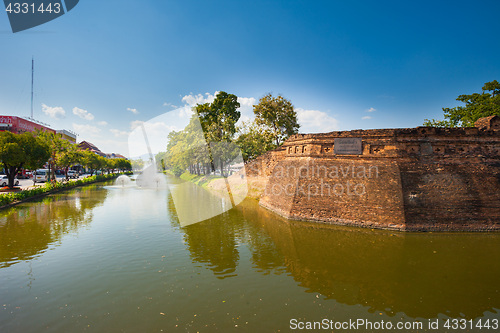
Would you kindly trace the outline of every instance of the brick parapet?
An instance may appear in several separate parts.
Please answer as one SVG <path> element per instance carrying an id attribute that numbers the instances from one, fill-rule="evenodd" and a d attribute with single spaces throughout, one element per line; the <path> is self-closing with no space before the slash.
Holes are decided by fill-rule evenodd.
<path id="1" fill-rule="evenodd" d="M 260 204 L 287 218 L 375 228 L 415 231 L 432 230 L 469 231 L 500 230 L 500 131 L 471 128 L 445 129 L 420 127 L 409 129 L 357 130 L 319 134 L 299 134 L 288 139 L 279 150 L 270 152 L 256 161 L 249 163 L 247 169 L 254 169 L 253 175 L 265 178 Z M 360 177 L 356 174 L 324 174 L 308 176 L 278 174 L 279 169 L 290 168 L 297 170 L 315 167 L 342 171 L 355 169 L 361 173 Z M 334 143 L 336 138 L 360 138 L 362 143 L 361 154 L 345 155 L 335 154 Z M 331 194 L 316 195 L 313 190 L 320 186 L 329 189 L 346 190 L 349 185 L 353 188 L 357 185 L 361 196 Z M 362 171 L 377 167 L 379 172 L 377 177 L 363 177 Z M 314 193 L 305 192 L 301 189 L 307 188 Z"/>

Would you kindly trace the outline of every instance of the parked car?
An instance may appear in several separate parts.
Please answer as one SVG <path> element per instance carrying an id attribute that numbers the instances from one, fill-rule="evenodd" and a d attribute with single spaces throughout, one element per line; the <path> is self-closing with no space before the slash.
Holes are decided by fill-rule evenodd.
<path id="1" fill-rule="evenodd" d="M 3 175 L 0 179 L 0 183 L 1 187 L 4 187 L 8 185 L 8 179 L 7 175 Z M 19 185 L 19 181 L 16 177 L 14 180 L 14 186 L 18 186 Z"/>
<path id="2" fill-rule="evenodd" d="M 73 170 L 68 170 L 67 174 L 69 178 L 73 178 L 75 179 L 79 177 L 79 175 L 77 171 Z"/>
<path id="3" fill-rule="evenodd" d="M 49 170 L 47 169 L 39 169 L 35 171 L 35 175 L 34 182 L 44 182 L 48 181 L 49 177 Z"/>
<path id="4" fill-rule="evenodd" d="M 26 170 L 21 170 L 23 171 L 18 172 L 17 177 L 19 179 L 29 179 L 30 177 L 31 172 Z"/>

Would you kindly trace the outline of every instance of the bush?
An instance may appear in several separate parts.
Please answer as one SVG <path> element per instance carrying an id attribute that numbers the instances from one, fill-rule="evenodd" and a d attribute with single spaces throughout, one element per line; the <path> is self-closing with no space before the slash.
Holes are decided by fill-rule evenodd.
<path id="1" fill-rule="evenodd" d="M 14 202 L 19 201 L 44 193 L 48 194 L 53 191 L 61 189 L 74 187 L 94 182 L 106 181 L 117 177 L 119 174 L 107 174 L 105 175 L 96 175 L 82 179 L 74 181 L 62 182 L 47 182 L 43 186 L 32 189 L 20 191 L 20 192 L 0 194 L 0 207 Z"/>

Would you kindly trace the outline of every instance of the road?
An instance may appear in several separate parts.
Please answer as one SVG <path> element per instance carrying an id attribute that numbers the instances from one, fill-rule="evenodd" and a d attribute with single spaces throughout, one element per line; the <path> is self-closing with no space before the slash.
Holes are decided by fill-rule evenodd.
<path id="1" fill-rule="evenodd" d="M 30 177 L 30 179 L 19 179 L 19 185 L 23 190 L 31 188 L 33 188 L 33 181 Z M 57 175 L 56 177 L 57 181 L 63 181 L 65 177 L 66 176 L 61 175 Z M 37 182 L 35 186 L 42 186 L 46 183 L 41 183 Z M 78 178 L 79 179 L 81 179 L 88 175 L 83 175 Z M 75 179 L 69 178 L 71 179 L 69 180 L 77 180 Z"/>

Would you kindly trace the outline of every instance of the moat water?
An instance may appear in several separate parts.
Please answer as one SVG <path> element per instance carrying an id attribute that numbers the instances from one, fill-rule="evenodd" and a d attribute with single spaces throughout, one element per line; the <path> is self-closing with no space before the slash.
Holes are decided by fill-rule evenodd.
<path id="1" fill-rule="evenodd" d="M 422 323 L 423 329 L 403 329 L 398 331 L 496 332 L 492 325 L 500 319 L 500 233 L 404 233 L 288 221 L 262 208 L 253 200 L 246 200 L 235 208 L 208 220 L 187 226 L 180 225 L 169 189 L 143 189 L 96 184 L 53 195 L 0 212 L 0 332 L 287 332 L 308 322 L 330 321 L 338 323 L 360 320 L 376 324 Z M 446 319 L 461 319 L 468 329 L 445 329 Z M 193 200 L 201 188 L 189 184 L 185 200 Z M 438 319 L 438 329 L 429 329 L 429 322 L 434 323 Z M 360 326 L 358 332 L 372 331 L 369 326 Z M 221 205 L 220 198 L 212 197 L 213 205 Z M 487 321 L 491 327 L 478 329 Z"/>

